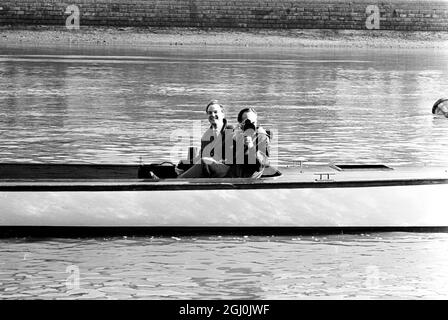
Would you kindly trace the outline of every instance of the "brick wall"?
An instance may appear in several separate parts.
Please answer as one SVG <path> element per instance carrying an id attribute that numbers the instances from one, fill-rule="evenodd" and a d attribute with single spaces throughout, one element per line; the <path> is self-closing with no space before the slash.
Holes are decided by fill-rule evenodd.
<path id="1" fill-rule="evenodd" d="M 382 1 L 368 0 L 207 0 L 73 0 L 67 1 L 45 0 L 0 0 L 0 25 L 66 25 L 66 20 L 71 14 L 65 12 L 68 5 L 75 5 L 79 8 L 80 25 L 122 26 L 177 27 L 187 27 L 256 28 L 299 28 L 351 29 L 414 30 L 448 31 L 448 0 L 386 0 Z M 379 19 L 367 18 L 375 13 L 365 11 L 370 4 L 378 7 Z"/>

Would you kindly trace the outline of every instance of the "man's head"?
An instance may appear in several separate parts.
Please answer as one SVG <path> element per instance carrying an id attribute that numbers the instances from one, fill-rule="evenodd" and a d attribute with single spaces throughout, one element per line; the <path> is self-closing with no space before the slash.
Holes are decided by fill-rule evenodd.
<path id="1" fill-rule="evenodd" d="M 448 98 L 441 98 L 435 102 L 432 108 L 432 112 L 433 114 L 444 115 L 447 117 L 448 117 Z"/>
<path id="2" fill-rule="evenodd" d="M 225 118 L 225 112 L 224 107 L 220 104 L 219 104 L 217 100 L 212 100 L 206 107 L 206 112 L 208 116 L 208 119 L 211 125 L 215 127 L 218 126 L 222 125 L 223 122 Z"/>
<path id="3" fill-rule="evenodd" d="M 237 118 L 238 122 L 242 127 L 246 121 L 247 120 L 254 124 L 255 128 L 257 125 L 257 114 L 254 108 L 243 108 L 239 113 Z"/>

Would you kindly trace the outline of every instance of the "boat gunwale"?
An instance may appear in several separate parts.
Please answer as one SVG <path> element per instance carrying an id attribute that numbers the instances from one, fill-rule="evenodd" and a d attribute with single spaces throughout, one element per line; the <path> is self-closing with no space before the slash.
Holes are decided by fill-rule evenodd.
<path id="1" fill-rule="evenodd" d="M 195 181 L 184 179 L 168 179 L 156 181 L 143 179 L 125 180 L 121 180 L 115 179 L 111 181 L 105 180 L 73 180 L 69 181 L 65 180 L 49 180 L 43 181 L 39 180 L 19 181 L 0 182 L 0 192 L 40 192 L 44 191 L 53 192 L 90 191 L 171 191 L 194 190 L 227 190 L 258 189 L 295 189 L 318 188 L 346 188 L 379 187 L 430 185 L 448 184 L 448 178 L 419 178 L 397 179 L 367 180 L 348 180 L 336 181 L 332 180 L 326 181 L 275 181 L 274 178 L 264 178 L 260 179 L 242 178 L 237 179 L 225 178 L 222 178 L 211 181 L 206 181 L 203 179 L 194 179 Z"/>

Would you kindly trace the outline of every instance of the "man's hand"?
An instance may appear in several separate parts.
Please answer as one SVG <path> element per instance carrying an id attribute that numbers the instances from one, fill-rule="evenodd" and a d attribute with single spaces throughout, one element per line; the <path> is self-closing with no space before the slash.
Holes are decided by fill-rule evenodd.
<path id="1" fill-rule="evenodd" d="M 254 145 L 252 137 L 248 136 L 245 136 L 244 140 L 244 144 L 250 149 L 251 149 L 255 146 Z"/>

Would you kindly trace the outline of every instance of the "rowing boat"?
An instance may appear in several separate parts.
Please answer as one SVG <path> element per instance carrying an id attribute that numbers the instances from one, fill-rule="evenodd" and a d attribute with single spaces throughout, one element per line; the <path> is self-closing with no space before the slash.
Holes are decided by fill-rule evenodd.
<path id="1" fill-rule="evenodd" d="M 260 179 L 242 178 L 213 178 L 179 179 L 163 174 L 169 170 L 159 170 L 159 180 L 142 174 L 145 165 L 44 164 L 0 163 L 0 235 L 9 236 L 18 234 L 61 235 L 101 231 L 108 233 L 148 233 L 211 232 L 276 233 L 309 231 L 316 232 L 344 232 L 378 229 L 397 230 L 420 229 L 448 230 L 448 216 L 446 208 L 446 197 L 448 193 L 448 169 L 444 167 L 392 167 L 381 164 L 361 165 L 324 165 L 304 164 L 279 168 L 281 175 L 264 176 Z"/>

